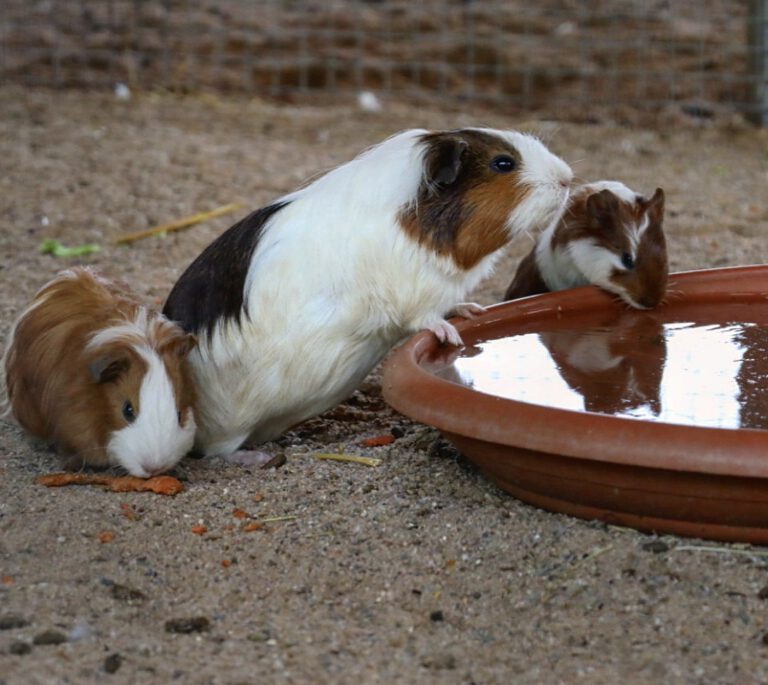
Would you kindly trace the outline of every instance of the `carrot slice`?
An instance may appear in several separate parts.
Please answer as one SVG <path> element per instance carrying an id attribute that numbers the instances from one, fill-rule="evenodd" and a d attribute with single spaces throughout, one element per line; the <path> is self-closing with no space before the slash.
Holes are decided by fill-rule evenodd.
<path id="1" fill-rule="evenodd" d="M 103 486 L 113 492 L 138 492 L 147 491 L 170 496 L 177 494 L 184 489 L 182 483 L 172 476 L 156 476 L 148 479 L 144 479 L 132 476 L 115 476 L 99 474 L 73 473 L 56 473 L 36 477 L 35 483 L 49 487 L 59 487 L 69 485 L 94 485 Z"/>

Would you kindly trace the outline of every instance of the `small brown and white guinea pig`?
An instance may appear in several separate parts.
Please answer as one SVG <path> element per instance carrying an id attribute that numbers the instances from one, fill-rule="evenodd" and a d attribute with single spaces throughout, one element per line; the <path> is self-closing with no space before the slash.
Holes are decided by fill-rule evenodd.
<path id="1" fill-rule="evenodd" d="M 462 344 L 457 329 L 444 318 L 451 310 L 466 317 L 483 310 L 462 300 L 488 273 L 513 236 L 527 229 L 542 229 L 563 212 L 573 176 L 569 167 L 535 138 L 518 132 L 471 128 L 445 131 L 410 130 L 395 135 L 307 185 L 250 214 L 216 239 L 182 274 L 166 302 L 164 314 L 198 337 L 198 347 L 189 355 L 198 393 L 196 446 L 205 454 L 230 455 L 247 440 L 251 445 L 273 439 L 292 426 L 331 407 L 346 398 L 393 345 L 405 335 L 426 328 L 446 344 Z"/>
<path id="2" fill-rule="evenodd" d="M 531 252 L 521 262 L 505 296 L 507 300 L 540 293 L 593 284 L 617 295 L 629 305 L 641 309 L 654 307 L 660 303 L 665 295 L 668 272 L 667 252 L 663 226 L 665 196 L 662 189 L 658 188 L 649 200 L 616 181 L 600 181 L 575 188 L 563 216 L 543 232 Z"/>
<path id="3" fill-rule="evenodd" d="M 196 340 L 160 314 L 140 305 L 124 286 L 84 267 L 63 271 L 41 289 L 14 325 L 4 358 L 4 368 L 8 407 L 24 430 L 38 438 L 52 442 L 64 458 L 67 468 L 121 466 L 133 476 L 148 477 L 172 468 L 192 447 L 196 425 L 193 413 L 193 387 L 188 378 L 187 357 Z"/>

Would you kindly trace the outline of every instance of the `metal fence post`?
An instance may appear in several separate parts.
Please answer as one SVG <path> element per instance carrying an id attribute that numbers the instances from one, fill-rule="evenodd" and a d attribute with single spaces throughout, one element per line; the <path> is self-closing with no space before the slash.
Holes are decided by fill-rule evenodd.
<path id="1" fill-rule="evenodd" d="M 748 25 L 749 66 L 751 79 L 753 102 L 754 103 L 750 118 L 759 126 L 768 126 L 768 0 L 750 0 L 750 11 L 747 19 Z"/>

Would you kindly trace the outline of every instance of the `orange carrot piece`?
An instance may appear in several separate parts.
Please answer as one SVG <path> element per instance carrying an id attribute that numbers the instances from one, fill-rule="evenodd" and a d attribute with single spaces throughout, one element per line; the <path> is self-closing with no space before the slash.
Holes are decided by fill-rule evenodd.
<path id="1" fill-rule="evenodd" d="M 385 434 L 379 436 L 371 437 L 363 440 L 362 443 L 364 446 L 371 447 L 382 446 L 391 444 L 395 441 L 395 437 L 390 434 Z"/>

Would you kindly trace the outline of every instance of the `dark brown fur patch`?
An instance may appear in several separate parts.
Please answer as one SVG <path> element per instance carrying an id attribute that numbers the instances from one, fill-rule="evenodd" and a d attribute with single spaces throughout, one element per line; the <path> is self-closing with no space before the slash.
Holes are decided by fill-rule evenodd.
<path id="1" fill-rule="evenodd" d="M 189 266 L 174 285 L 162 312 L 171 320 L 177 323 L 186 331 L 196 334 L 211 335 L 216 324 L 223 319 L 231 319 L 239 322 L 243 313 L 244 287 L 252 256 L 268 221 L 288 203 L 280 202 L 255 211 L 228 229 L 209 245 Z"/>
<path id="2" fill-rule="evenodd" d="M 470 269 L 482 259 L 505 245 L 510 240 L 506 224 L 512 211 L 522 200 L 526 191 L 519 181 L 520 156 L 517 150 L 506 141 L 490 133 L 470 129 L 426 134 L 421 141 L 426 147 L 424 158 L 424 179 L 419 189 L 416 204 L 401 209 L 399 221 L 408 235 L 441 255 L 449 257 L 462 269 Z M 506 174 L 493 171 L 489 165 L 495 157 L 502 154 L 511 156 L 517 163 L 516 170 Z"/>
<path id="3" fill-rule="evenodd" d="M 513 279 L 504 295 L 504 300 L 509 300 L 536 294 L 550 292 L 540 273 L 535 257 L 535 252 L 531 251 L 520 263 Z"/>
<path id="4" fill-rule="evenodd" d="M 179 408 L 187 412 L 192 405 L 192 392 L 186 369 L 186 351 L 181 357 L 173 345 L 188 351 L 190 343 L 183 331 L 155 313 L 149 313 L 149 327 L 147 337 L 131 334 L 113 338 L 105 344 L 90 349 L 88 343 L 96 332 L 135 320 L 141 307 L 124 284 L 108 280 L 86 268 L 77 268 L 61 274 L 41 289 L 16 324 L 5 361 L 6 385 L 12 411 L 22 427 L 31 435 L 53 442 L 68 460 L 67 465 L 76 468 L 82 465 L 107 466 L 109 461 L 105 448 L 111 433 L 126 424 L 121 410 L 126 399 L 130 400 L 138 413 L 139 390 L 146 370 L 146 362 L 131 346 L 137 342 L 156 348 L 165 344 L 169 351 L 163 356 L 174 386 Z M 91 367 L 97 359 L 120 360 L 119 371 L 102 382 L 92 374 Z"/>

